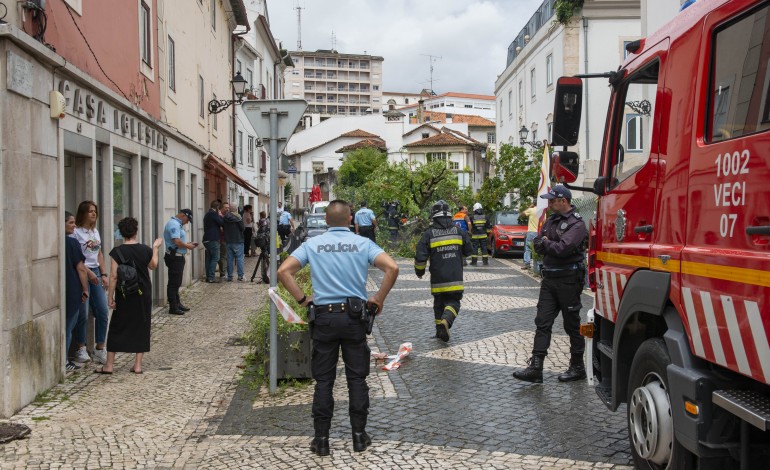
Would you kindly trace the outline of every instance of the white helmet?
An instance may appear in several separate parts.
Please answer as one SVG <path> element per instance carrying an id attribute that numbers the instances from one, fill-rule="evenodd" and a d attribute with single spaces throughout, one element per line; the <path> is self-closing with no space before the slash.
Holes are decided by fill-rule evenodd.
<path id="1" fill-rule="evenodd" d="M 475 211 L 483 209 L 481 203 L 478 202 L 473 205 L 473 210 Z"/>

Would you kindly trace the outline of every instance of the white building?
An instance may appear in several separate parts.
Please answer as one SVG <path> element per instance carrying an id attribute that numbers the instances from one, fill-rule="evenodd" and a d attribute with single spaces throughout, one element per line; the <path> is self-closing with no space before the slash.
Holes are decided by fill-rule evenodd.
<path id="1" fill-rule="evenodd" d="M 421 97 L 422 101 L 422 106 L 425 111 L 450 114 L 462 114 L 479 116 L 491 120 L 495 118 L 496 113 L 495 100 L 495 96 L 450 92 L 437 95 L 424 95 Z M 417 117 L 419 105 L 419 102 L 395 108 L 406 114 L 411 118 Z"/>
<path id="2" fill-rule="evenodd" d="M 523 127 L 528 130 L 526 142 L 550 140 L 555 84 L 559 77 L 585 73 L 607 72 L 616 70 L 626 57 L 625 45 L 640 38 L 658 27 L 676 14 L 680 3 L 661 0 L 622 0 L 610 2 L 595 0 L 586 0 L 583 7 L 566 26 L 556 23 L 553 8 L 555 0 L 545 0 L 536 11 L 508 48 L 507 66 L 495 82 L 497 139 L 500 144 L 522 145 L 519 132 Z M 584 79 L 584 94 L 582 122 L 576 150 L 581 157 L 583 184 L 589 184 L 597 175 L 607 107 L 610 91 L 606 79 Z"/>
<path id="3" fill-rule="evenodd" d="M 292 176 L 292 185 L 297 189 L 292 205 L 299 208 L 308 207 L 308 197 L 314 183 L 319 184 L 325 197 L 334 193 L 335 174 L 340 167 L 345 153 L 363 145 L 363 141 L 370 141 L 369 146 L 384 148 L 390 162 L 407 161 L 423 162 L 432 157 L 445 159 L 449 168 L 458 174 L 458 183 L 463 187 L 470 184 L 476 192 L 489 173 L 489 166 L 486 160 L 486 131 L 476 130 L 476 121 L 471 125 L 465 122 L 411 124 L 402 119 L 389 119 L 388 115 L 374 114 L 369 116 L 343 117 L 326 120 L 293 136 L 285 150 L 289 165 L 296 167 L 298 172 Z"/>
<path id="4" fill-rule="evenodd" d="M 247 8 L 251 29 L 248 34 L 239 39 L 236 45 L 236 57 L 234 69 L 242 75 L 247 82 L 247 90 L 246 99 L 283 99 L 283 73 L 286 66 L 283 60 L 288 56 L 276 42 L 270 29 L 266 2 L 249 2 Z M 245 205 L 252 205 L 256 215 L 261 211 L 268 212 L 270 193 L 269 189 L 270 160 L 267 147 L 257 146 L 262 141 L 239 105 L 236 109 L 236 118 L 234 166 L 238 174 L 249 186 L 232 184 L 229 189 L 230 199 L 238 203 L 241 208 Z"/>
<path id="5" fill-rule="evenodd" d="M 294 51 L 290 52 L 294 67 L 287 68 L 285 72 L 285 94 L 287 98 L 307 100 L 308 108 L 303 119 L 303 127 L 308 128 L 333 116 L 356 116 L 380 113 L 382 105 L 382 67 L 383 57 L 361 54 L 346 54 L 333 50 L 318 50 L 314 52 L 302 51 Z"/>

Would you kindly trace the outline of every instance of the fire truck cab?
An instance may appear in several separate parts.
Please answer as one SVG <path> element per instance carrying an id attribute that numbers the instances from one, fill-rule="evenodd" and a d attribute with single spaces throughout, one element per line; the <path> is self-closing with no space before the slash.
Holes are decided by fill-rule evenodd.
<path id="1" fill-rule="evenodd" d="M 596 379 L 596 393 L 612 411 L 625 404 L 631 453 L 640 468 L 770 468 L 770 198 L 770 1 L 698 0 L 653 35 L 627 45 L 628 57 L 618 71 L 561 78 L 557 84 L 552 143 L 565 149 L 552 153 L 553 178 L 569 184 L 576 182 L 581 160 L 567 149 L 577 143 L 581 114 L 583 79 L 605 77 L 612 86 L 597 178 L 589 190 L 598 196 L 596 215 L 591 223 L 588 255 L 589 281 L 596 298 L 589 315 L 594 324 L 590 370 Z"/>

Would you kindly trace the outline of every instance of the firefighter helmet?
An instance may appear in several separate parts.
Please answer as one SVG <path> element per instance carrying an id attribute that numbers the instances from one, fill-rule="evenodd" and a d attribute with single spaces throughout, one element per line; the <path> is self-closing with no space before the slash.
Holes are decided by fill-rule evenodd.
<path id="1" fill-rule="evenodd" d="M 452 215 L 449 211 L 449 205 L 443 200 L 438 200 L 432 207 L 431 214 L 431 218 L 442 217 L 451 217 Z"/>

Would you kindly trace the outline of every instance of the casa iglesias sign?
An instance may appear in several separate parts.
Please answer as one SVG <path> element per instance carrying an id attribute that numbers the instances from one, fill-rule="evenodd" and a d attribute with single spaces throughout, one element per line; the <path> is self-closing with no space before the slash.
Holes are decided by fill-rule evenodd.
<path id="1" fill-rule="evenodd" d="M 68 80 L 59 80 L 57 87 L 58 92 L 64 96 L 66 103 L 66 112 L 78 118 L 135 141 L 159 151 L 166 152 L 168 148 L 168 137 L 156 128 L 147 124 L 132 114 L 119 110 L 91 91 L 77 86 Z"/>

